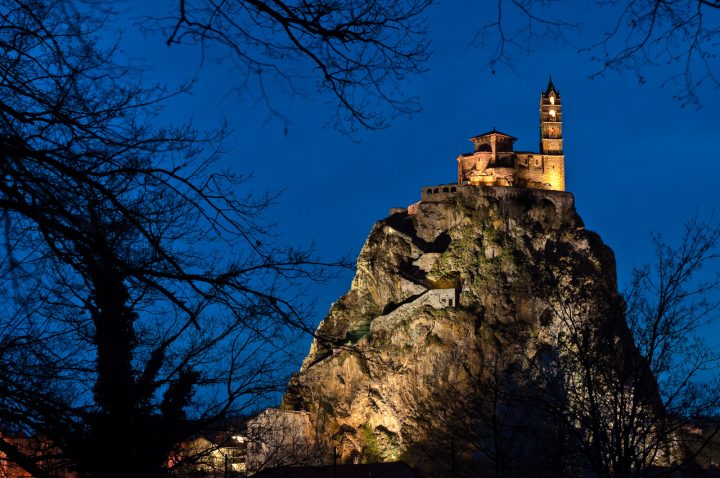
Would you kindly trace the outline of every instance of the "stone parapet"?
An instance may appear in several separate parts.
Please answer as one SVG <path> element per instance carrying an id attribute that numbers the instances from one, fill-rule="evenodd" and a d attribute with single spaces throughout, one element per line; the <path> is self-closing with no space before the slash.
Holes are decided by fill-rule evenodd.
<path id="1" fill-rule="evenodd" d="M 448 195 L 457 193 L 458 189 L 462 187 L 455 183 L 451 184 L 445 184 L 433 186 L 427 186 L 422 188 L 421 193 L 421 201 L 431 200 L 436 198 L 441 199 Z"/>
<path id="2" fill-rule="evenodd" d="M 546 199 L 553 203 L 557 211 L 563 214 L 574 210 L 574 195 L 569 192 L 552 190 L 497 186 L 452 185 L 444 184 L 446 185 L 428 186 L 423 187 L 421 191 L 422 198 L 420 203 L 433 202 L 443 202 L 456 195 L 461 194 L 468 197 L 472 196 L 494 198 L 511 201 L 525 198 L 534 202 Z"/>

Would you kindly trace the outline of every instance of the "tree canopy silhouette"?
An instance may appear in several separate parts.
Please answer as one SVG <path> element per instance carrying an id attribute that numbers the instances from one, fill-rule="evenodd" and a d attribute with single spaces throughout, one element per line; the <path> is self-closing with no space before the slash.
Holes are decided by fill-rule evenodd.
<path id="1" fill-rule="evenodd" d="M 323 280 L 332 269 L 315 259 L 310 250 L 280 246 L 263 224 L 262 213 L 274 197 L 239 196 L 244 177 L 217 169 L 223 130 L 202 134 L 188 125 L 159 127 L 157 113 L 167 97 L 184 92 L 143 85 L 136 72 L 116 61 L 115 50 L 98 44 L 103 19 L 69 1 L 7 0 L 0 6 L 0 205 L 2 248 L 0 267 L 0 361 L 0 452 L 37 477 L 52 476 L 59 469 L 68 469 L 80 476 L 160 476 L 167 472 L 168 454 L 185 438 L 225 414 L 246 408 L 275 387 L 288 357 L 286 349 L 298 332 L 310 331 L 298 283 L 304 279 Z M 28 436 L 45 445 L 31 450 L 21 445 Z"/>

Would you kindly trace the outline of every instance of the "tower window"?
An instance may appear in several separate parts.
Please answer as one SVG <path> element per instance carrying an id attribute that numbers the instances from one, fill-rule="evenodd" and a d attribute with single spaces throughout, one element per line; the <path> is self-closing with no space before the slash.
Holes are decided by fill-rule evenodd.
<path id="1" fill-rule="evenodd" d="M 549 114 L 553 120 L 556 116 L 556 112 L 555 109 L 551 109 L 549 110 Z"/>
<path id="2" fill-rule="evenodd" d="M 549 98 L 550 104 L 553 105 L 555 104 L 555 96 L 551 94 Z"/>

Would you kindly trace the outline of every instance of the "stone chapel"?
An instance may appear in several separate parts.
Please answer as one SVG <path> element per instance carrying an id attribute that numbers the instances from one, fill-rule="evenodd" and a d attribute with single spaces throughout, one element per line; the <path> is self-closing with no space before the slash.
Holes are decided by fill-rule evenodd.
<path id="1" fill-rule="evenodd" d="M 555 87 L 550 79 L 547 88 L 540 96 L 540 152 L 514 151 L 514 143 L 517 138 L 494 129 L 488 132 L 469 138 L 474 146 L 474 153 L 458 155 L 458 185 L 477 185 L 518 187 L 565 191 L 562 125 L 562 103 L 560 93 Z"/>

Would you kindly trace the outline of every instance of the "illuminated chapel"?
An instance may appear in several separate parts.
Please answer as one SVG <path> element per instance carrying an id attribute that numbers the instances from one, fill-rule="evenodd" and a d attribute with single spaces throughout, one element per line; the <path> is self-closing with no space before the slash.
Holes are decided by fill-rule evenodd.
<path id="1" fill-rule="evenodd" d="M 457 186 L 499 186 L 564 191 L 565 186 L 562 124 L 562 102 L 560 92 L 555 88 L 551 78 L 547 87 L 540 95 L 540 139 L 539 152 L 514 151 L 514 143 L 517 138 L 494 129 L 469 139 L 474 144 L 474 152 L 457 156 L 458 172 Z M 455 185 L 444 185 L 440 187 L 423 187 L 423 198 L 433 194 L 454 192 L 458 189 Z"/>
<path id="2" fill-rule="evenodd" d="M 458 184 L 522 187 L 565 191 L 562 128 L 562 103 L 560 94 L 550 79 L 547 89 L 540 96 L 540 152 L 514 151 L 514 143 L 517 138 L 495 130 L 469 138 L 474 146 L 474 153 L 458 155 Z"/>

